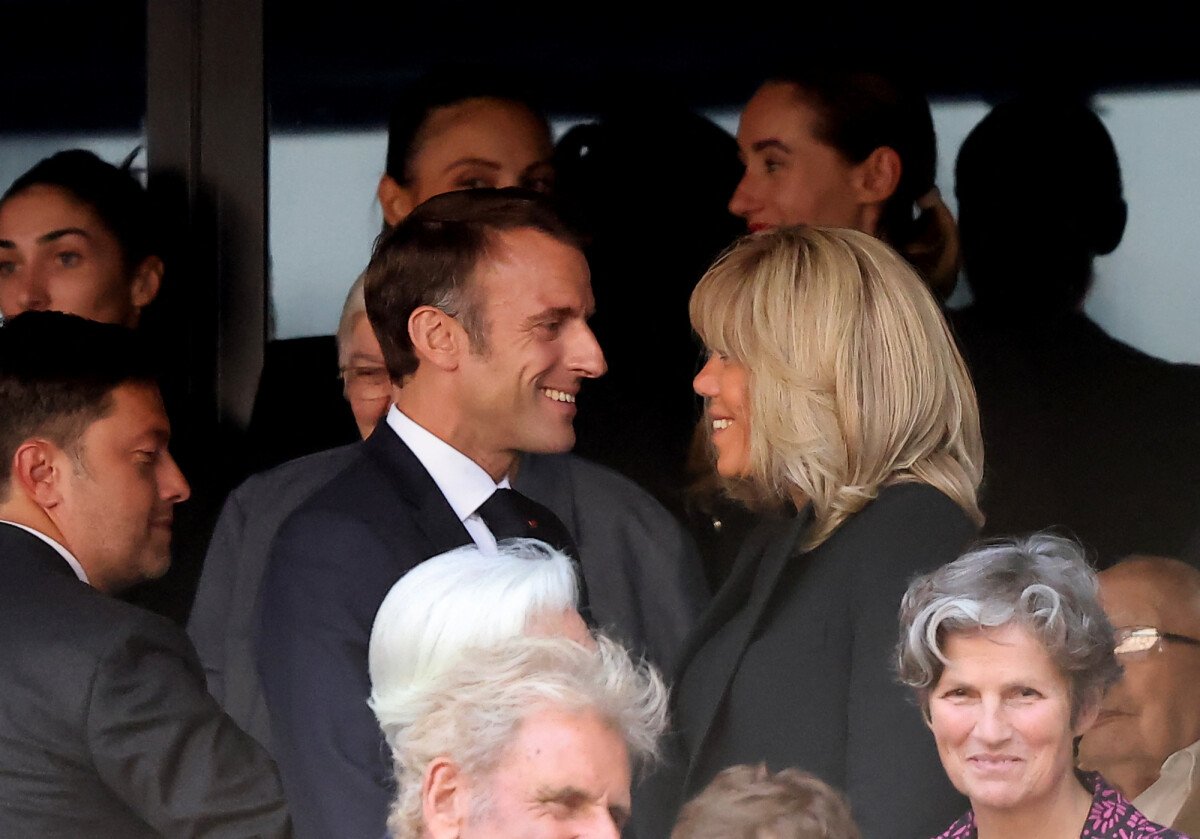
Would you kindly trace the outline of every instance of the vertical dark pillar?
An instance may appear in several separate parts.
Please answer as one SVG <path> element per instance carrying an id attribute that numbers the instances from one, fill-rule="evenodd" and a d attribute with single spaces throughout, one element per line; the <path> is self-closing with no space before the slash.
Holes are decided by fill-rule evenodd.
<path id="1" fill-rule="evenodd" d="M 179 509 L 174 568 L 164 579 L 132 596 L 180 621 L 186 616 L 212 522 L 232 479 L 240 475 L 241 445 L 261 367 L 266 331 L 267 237 L 266 208 L 267 173 L 264 60 L 264 0 L 147 0 L 147 152 L 150 190 L 166 226 L 168 271 L 156 331 L 168 370 L 165 389 L 175 434 L 174 450 L 193 487 L 193 498 Z"/>

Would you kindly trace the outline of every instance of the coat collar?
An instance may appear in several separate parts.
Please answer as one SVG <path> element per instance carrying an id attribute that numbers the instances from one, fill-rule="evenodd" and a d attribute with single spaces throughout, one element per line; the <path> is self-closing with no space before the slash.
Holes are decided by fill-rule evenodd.
<path id="1" fill-rule="evenodd" d="M 374 468 L 380 479 L 406 504 L 413 509 L 413 520 L 426 538 L 433 551 L 430 556 L 470 543 L 472 539 L 432 478 L 409 448 L 386 423 L 380 423 L 369 437 L 360 444 L 365 460 Z"/>
<path id="2" fill-rule="evenodd" d="M 794 518 L 783 520 L 769 520 L 759 526 L 738 556 L 729 579 L 704 617 L 681 661 L 680 670 L 681 675 L 699 647 L 738 612 L 745 610 L 746 618 L 733 645 L 735 653 L 720 663 L 721 667 L 703 687 L 704 693 L 698 697 L 697 706 L 703 710 L 698 729 L 701 733 L 688 768 L 683 789 L 689 791 L 695 766 L 695 756 L 704 753 L 704 746 L 734 674 L 784 569 L 790 560 L 797 558 L 800 544 L 811 520 L 811 505 L 806 505 Z"/>

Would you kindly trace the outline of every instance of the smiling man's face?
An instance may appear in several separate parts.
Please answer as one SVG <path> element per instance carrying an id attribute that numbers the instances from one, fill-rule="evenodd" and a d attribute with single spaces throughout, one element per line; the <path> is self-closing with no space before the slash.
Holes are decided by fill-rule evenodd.
<path id="1" fill-rule="evenodd" d="M 583 380 L 600 376 L 607 370 L 604 356 L 587 322 L 595 307 L 587 262 L 580 250 L 531 227 L 496 233 L 496 245 L 480 262 L 466 294 L 472 295 L 480 313 L 482 341 L 459 359 L 457 397 L 461 424 L 450 443 L 495 475 L 520 452 L 566 452 L 574 446 L 575 399 Z"/>

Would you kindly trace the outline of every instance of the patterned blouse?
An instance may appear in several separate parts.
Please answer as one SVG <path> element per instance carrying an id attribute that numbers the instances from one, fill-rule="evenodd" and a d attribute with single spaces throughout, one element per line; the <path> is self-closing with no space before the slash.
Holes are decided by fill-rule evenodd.
<path id="1" fill-rule="evenodd" d="M 1185 835 L 1150 821 L 1129 802 L 1122 794 L 1112 787 L 1097 773 L 1078 773 L 1084 785 L 1093 791 L 1093 802 L 1079 839 L 1189 839 Z M 935 839 L 978 839 L 973 811 L 969 811 Z"/>

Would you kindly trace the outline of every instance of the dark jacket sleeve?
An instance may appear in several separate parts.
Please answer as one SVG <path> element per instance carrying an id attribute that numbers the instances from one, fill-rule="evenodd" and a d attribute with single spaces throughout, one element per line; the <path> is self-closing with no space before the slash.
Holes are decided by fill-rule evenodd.
<path id="1" fill-rule="evenodd" d="M 381 731 L 367 703 L 370 692 L 367 652 L 371 628 L 378 605 L 398 575 L 388 549 L 364 524 L 334 512 L 302 508 L 285 523 L 274 543 L 261 594 L 257 653 L 258 667 L 272 721 L 272 751 L 279 763 L 286 796 L 292 808 L 297 836 L 309 839 L 377 839 L 384 833 L 387 808 L 393 795 L 390 766 Z"/>
<path id="2" fill-rule="evenodd" d="M 225 707 L 227 701 L 225 680 L 227 663 L 226 639 L 234 601 L 246 518 L 238 488 L 229 495 L 220 513 L 205 557 L 190 615 L 187 630 L 201 662 L 210 693 Z"/>
<path id="3" fill-rule="evenodd" d="M 96 770 L 109 787 L 156 830 L 170 837 L 290 837 L 292 832 L 275 765 L 261 747 L 235 725 L 207 692 L 195 655 L 185 636 L 171 623 L 149 614 L 135 617 L 97 665 L 87 706 L 86 737 Z"/>

